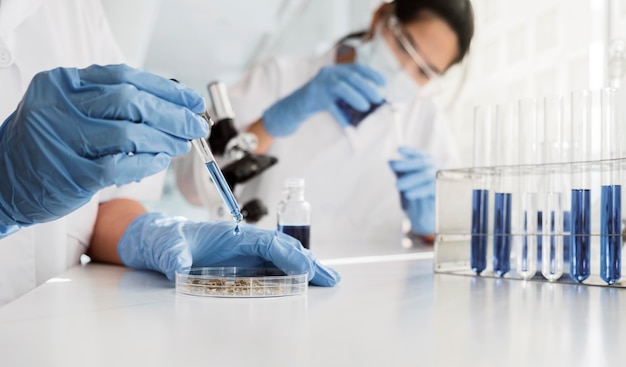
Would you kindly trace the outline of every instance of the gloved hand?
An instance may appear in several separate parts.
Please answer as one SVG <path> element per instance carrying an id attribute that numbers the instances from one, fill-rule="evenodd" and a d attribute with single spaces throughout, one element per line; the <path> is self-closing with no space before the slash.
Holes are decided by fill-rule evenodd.
<path id="1" fill-rule="evenodd" d="M 16 111 L 7 118 L 0 130 L 0 237 L 8 232 L 7 228 L 54 220 L 67 214 L 88 202 L 94 193 L 107 186 L 126 184 L 161 171 L 169 165 L 170 157 L 184 154 L 190 150 L 189 140 L 206 136 L 208 132 L 208 123 L 196 114 L 205 111 L 205 103 L 200 95 L 164 78 L 123 65 L 93 66 L 81 70 L 60 68 L 37 74 L 32 81 Z"/>
<path id="2" fill-rule="evenodd" d="M 384 78 L 377 72 L 367 66 L 359 64 L 338 64 L 321 68 L 317 75 L 306 84 L 294 92 L 270 106 L 263 114 L 263 124 L 267 132 L 274 137 L 284 137 L 293 134 L 305 120 L 314 114 L 325 110 L 329 112 L 342 127 L 349 126 L 349 121 L 336 104 L 340 99 L 358 111 L 367 111 L 372 103 L 377 104 L 384 100 L 373 85 L 383 86 L 385 82 Z"/>
<path id="3" fill-rule="evenodd" d="M 403 159 L 389 161 L 389 165 L 398 178 L 397 183 L 397 187 L 401 194 L 402 206 L 406 213 L 411 223 L 411 231 L 420 235 L 427 235 L 435 233 L 435 208 L 436 168 L 431 157 L 413 147 L 403 146 L 398 149 Z"/>
<path id="4" fill-rule="evenodd" d="M 174 217 L 159 213 L 148 213 L 140 216 L 131 223 L 118 243 L 118 253 L 124 265 L 132 268 L 154 270 L 165 274 L 170 280 L 174 281 L 176 271 L 188 272 L 191 267 L 221 267 L 225 266 L 252 267 L 261 267 L 269 261 L 288 274 L 299 274 L 307 272 L 312 284 L 323 286 L 334 286 L 340 279 L 340 275 L 333 270 L 320 265 L 308 249 L 303 248 L 298 240 L 277 231 L 264 230 L 245 224 L 240 224 L 241 234 L 233 235 L 234 222 L 194 222 L 181 217 Z"/>

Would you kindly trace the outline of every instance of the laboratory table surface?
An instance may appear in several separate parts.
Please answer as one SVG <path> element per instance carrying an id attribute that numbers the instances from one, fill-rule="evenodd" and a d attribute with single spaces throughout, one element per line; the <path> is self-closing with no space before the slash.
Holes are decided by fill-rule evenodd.
<path id="1" fill-rule="evenodd" d="M 413 248 L 365 253 L 361 256 L 325 258 L 344 278 L 335 288 L 309 287 L 306 295 L 258 299 L 196 297 L 176 294 L 173 284 L 160 274 L 92 263 L 74 267 L 0 309 L 0 366 L 299 366 L 626 366 L 626 315 L 626 290 L 603 287 L 433 274 L 432 252 Z"/>

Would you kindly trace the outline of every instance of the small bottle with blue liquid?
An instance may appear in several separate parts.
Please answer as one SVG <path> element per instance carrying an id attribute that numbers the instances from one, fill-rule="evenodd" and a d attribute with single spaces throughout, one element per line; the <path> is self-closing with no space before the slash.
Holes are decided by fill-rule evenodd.
<path id="1" fill-rule="evenodd" d="M 277 214 L 277 230 L 298 239 L 305 248 L 310 249 L 311 204 L 304 198 L 305 182 L 303 178 L 289 178 L 285 180 L 285 196 L 278 205 Z"/>

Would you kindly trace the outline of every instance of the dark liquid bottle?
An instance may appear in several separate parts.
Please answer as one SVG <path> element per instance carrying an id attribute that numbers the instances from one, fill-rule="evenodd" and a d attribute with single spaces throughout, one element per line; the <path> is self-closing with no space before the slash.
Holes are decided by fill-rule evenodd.
<path id="1" fill-rule="evenodd" d="M 372 113 L 380 107 L 380 106 L 386 102 L 384 101 L 381 103 L 376 104 L 371 104 L 369 109 L 365 111 L 359 111 L 353 108 L 346 102 L 340 99 L 336 103 L 339 108 L 345 117 L 352 126 L 357 127 L 368 115 Z"/>
<path id="2" fill-rule="evenodd" d="M 298 178 L 294 179 L 287 179 L 285 183 L 285 198 L 279 203 L 277 213 L 277 230 L 298 239 L 305 248 L 310 249 L 310 243 L 311 207 L 304 197 L 304 180 Z"/>

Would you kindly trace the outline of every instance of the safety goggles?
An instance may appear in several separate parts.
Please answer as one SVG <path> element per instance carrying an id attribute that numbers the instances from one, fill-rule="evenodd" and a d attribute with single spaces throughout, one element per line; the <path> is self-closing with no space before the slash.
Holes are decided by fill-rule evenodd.
<path id="1" fill-rule="evenodd" d="M 442 74 L 434 70 L 424 59 L 419 53 L 413 44 L 403 32 L 399 21 L 395 16 L 391 16 L 388 18 L 387 27 L 391 31 L 401 47 L 403 52 L 410 57 L 420 70 L 421 74 L 429 80 L 427 81 L 432 81 L 440 77 Z"/>

